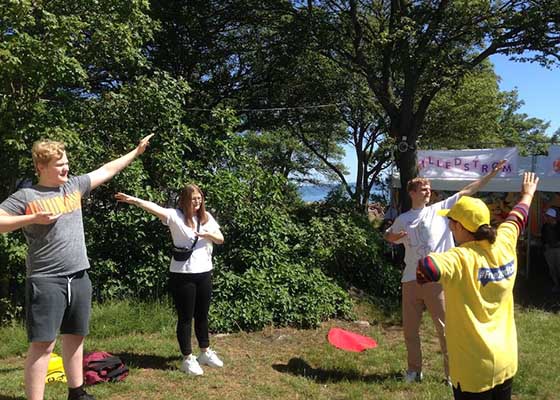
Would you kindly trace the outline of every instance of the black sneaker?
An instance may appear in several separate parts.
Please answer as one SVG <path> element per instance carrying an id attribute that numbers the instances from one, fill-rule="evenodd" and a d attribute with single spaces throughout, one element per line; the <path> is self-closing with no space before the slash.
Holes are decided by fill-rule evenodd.
<path id="1" fill-rule="evenodd" d="M 73 392 L 75 393 L 69 394 L 68 399 L 69 400 L 95 400 L 95 397 L 89 394 L 82 388 L 79 388 L 81 389 Z"/>

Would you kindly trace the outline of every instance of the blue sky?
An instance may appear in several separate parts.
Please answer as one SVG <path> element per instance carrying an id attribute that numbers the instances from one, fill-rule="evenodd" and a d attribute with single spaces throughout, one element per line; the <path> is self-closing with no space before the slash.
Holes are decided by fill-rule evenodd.
<path id="1" fill-rule="evenodd" d="M 550 70 L 533 63 L 521 63 L 509 61 L 508 57 L 500 56 L 493 56 L 490 60 L 494 63 L 496 73 L 501 77 L 500 90 L 507 91 L 517 89 L 519 99 L 525 103 L 519 111 L 533 117 L 539 118 L 551 124 L 546 134 L 551 135 L 560 127 L 560 66 Z M 350 171 L 349 180 L 355 182 L 356 170 L 356 158 L 353 149 L 347 147 L 344 161 Z"/>
<path id="2" fill-rule="evenodd" d="M 493 56 L 490 60 L 494 63 L 496 73 L 501 77 L 500 90 L 511 90 L 517 87 L 519 99 L 523 100 L 525 104 L 520 111 L 525 113 L 530 117 L 536 117 L 551 123 L 550 127 L 547 132 L 551 136 L 560 126 L 560 67 L 556 67 L 550 70 L 533 63 L 520 63 L 509 61 L 507 57 L 501 56 Z"/>

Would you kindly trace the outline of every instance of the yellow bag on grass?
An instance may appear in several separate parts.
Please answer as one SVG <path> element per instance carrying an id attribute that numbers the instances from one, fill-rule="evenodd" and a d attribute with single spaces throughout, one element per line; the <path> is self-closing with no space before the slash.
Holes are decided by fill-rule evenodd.
<path id="1" fill-rule="evenodd" d="M 57 381 L 62 382 L 67 382 L 66 376 L 64 370 L 62 357 L 53 352 L 49 361 L 47 374 L 46 379 L 46 383 L 55 382 Z"/>

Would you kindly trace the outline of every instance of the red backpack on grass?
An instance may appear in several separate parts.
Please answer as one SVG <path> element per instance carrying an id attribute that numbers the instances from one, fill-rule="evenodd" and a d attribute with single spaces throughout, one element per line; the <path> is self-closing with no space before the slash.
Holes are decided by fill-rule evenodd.
<path id="1" fill-rule="evenodd" d="M 99 351 L 85 354 L 83 359 L 84 379 L 86 385 L 91 385 L 103 382 L 114 382 L 124 380 L 128 375 L 129 370 L 121 359 L 118 357 L 106 352 Z"/>

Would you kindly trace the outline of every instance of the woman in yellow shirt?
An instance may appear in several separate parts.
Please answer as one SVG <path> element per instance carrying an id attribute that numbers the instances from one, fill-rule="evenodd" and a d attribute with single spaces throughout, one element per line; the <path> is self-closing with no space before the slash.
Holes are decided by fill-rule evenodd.
<path id="1" fill-rule="evenodd" d="M 446 324 L 445 331 L 448 348 L 450 373 L 455 400 L 511 400 L 511 390 L 513 378 L 517 371 L 517 337 L 514 316 L 513 288 L 517 271 L 517 261 L 516 246 L 519 235 L 525 226 L 530 205 L 538 183 L 538 177 L 533 173 L 524 173 L 520 201 L 512 210 L 504 222 L 496 229 L 490 225 L 490 211 L 482 200 L 466 196 L 462 197 L 451 209 L 440 211 L 440 215 L 447 216 L 450 228 L 458 247 L 442 253 L 432 253 L 419 261 L 417 272 L 417 283 L 440 282 L 444 287 L 446 306 Z"/>

